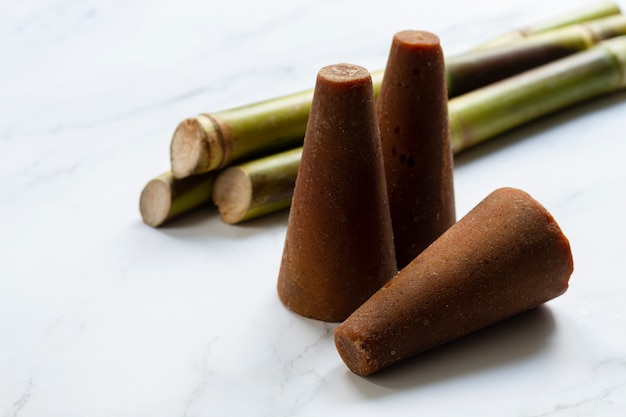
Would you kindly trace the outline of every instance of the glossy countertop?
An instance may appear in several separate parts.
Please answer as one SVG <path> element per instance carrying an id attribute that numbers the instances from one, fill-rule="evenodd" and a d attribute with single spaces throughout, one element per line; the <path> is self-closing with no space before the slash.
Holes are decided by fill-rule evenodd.
<path id="1" fill-rule="evenodd" d="M 589 417 L 626 415 L 626 220 L 626 93 L 617 93 L 578 105 L 500 136 L 455 157 L 456 216 L 461 217 L 495 188 L 507 186 L 525 189 L 551 212 L 571 242 L 575 266 L 568 292 L 543 306 L 364 379 L 350 372 L 338 356 L 333 341 L 334 324 L 305 319 L 287 310 L 279 301 L 275 288 L 287 223 L 287 210 L 235 226 L 222 223 L 215 208 L 201 209 L 157 229 L 143 224 L 139 211 L 139 194 L 148 180 L 169 168 L 169 146 L 175 126 L 184 118 L 312 88 L 319 68 L 346 61 L 374 71 L 384 68 L 393 33 L 406 29 L 423 29 L 439 34 L 445 53 L 457 54 L 501 33 L 585 5 L 585 1 L 494 0 L 421 2 L 304 1 L 253 1 L 32 0 L 4 3 L 0 9 L 0 384 L 0 417 L 177 416 L 426 416 Z"/>

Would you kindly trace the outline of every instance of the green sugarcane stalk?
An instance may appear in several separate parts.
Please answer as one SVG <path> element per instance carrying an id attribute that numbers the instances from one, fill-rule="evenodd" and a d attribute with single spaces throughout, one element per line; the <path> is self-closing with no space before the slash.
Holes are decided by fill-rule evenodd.
<path id="1" fill-rule="evenodd" d="M 297 148 L 227 168 L 221 172 L 216 180 L 213 193 L 213 200 L 220 213 L 221 220 L 229 224 L 235 224 L 289 207 L 292 197 L 301 157 L 302 148 Z"/>
<path id="2" fill-rule="evenodd" d="M 266 154 L 296 146 L 302 141 L 311 105 L 313 89 L 297 93 L 219 112 L 202 114 L 183 120 L 175 130 L 170 147 L 172 173 L 177 177 L 181 178 L 223 168 L 239 160 Z"/>
<path id="3" fill-rule="evenodd" d="M 211 114 L 206 113 L 185 120 L 179 124 L 173 136 L 171 144 L 171 163 L 174 176 L 180 178 L 223 168 L 241 160 L 269 154 L 301 145 L 305 131 L 313 95 L 313 89 L 302 92 Z M 449 86 L 449 96 L 453 97 L 471 90 L 590 47 L 596 42 L 607 37 L 626 34 L 626 18 L 620 15 L 614 18 L 606 19 L 582 26 L 578 25 L 546 33 L 536 39 L 528 38 L 506 47 L 475 51 L 446 59 L 446 75 Z M 371 74 L 374 90 L 377 95 L 383 76 L 383 71 L 377 71 Z"/>
<path id="4" fill-rule="evenodd" d="M 275 137 L 267 139 L 267 151 L 284 148 L 294 140 L 297 145 L 302 139 L 312 97 L 312 90 L 220 113 L 216 116 L 207 114 L 183 122 L 179 128 L 184 132 L 183 137 L 192 137 L 181 146 L 183 153 L 188 146 L 209 147 L 211 155 L 224 155 L 223 144 L 219 139 L 221 134 L 232 130 L 227 123 L 220 124 L 211 122 L 212 117 L 219 118 L 221 113 L 230 113 L 243 136 L 250 132 L 268 132 Z M 478 86 L 487 81 L 471 80 L 471 74 L 477 74 L 477 62 L 484 61 L 486 67 L 490 67 L 489 60 L 501 61 L 493 68 L 498 68 L 526 51 L 531 50 L 536 58 L 542 56 L 541 49 L 551 49 L 555 59 L 559 45 L 565 45 L 572 52 L 589 46 L 596 40 L 624 34 L 624 17 L 619 15 L 609 19 L 600 19 L 596 22 L 589 22 L 585 28 L 575 24 L 576 29 L 568 29 L 561 31 L 553 31 L 551 36 L 533 36 L 522 42 L 517 41 L 506 48 L 493 47 L 494 51 L 501 49 L 499 53 L 492 53 L 488 50 L 475 52 L 480 59 L 472 60 L 472 54 L 465 54 L 447 59 L 447 64 L 455 69 L 448 73 L 451 97 Z M 175 178 L 170 170 L 149 182 L 142 193 L 140 200 L 140 210 L 145 223 L 156 227 L 194 208 L 208 203 L 214 175 L 194 175 L 190 177 Z M 595 12 L 579 13 L 579 17 L 569 21 L 576 21 L 619 12 L 618 8 L 606 4 L 605 8 L 596 7 Z M 238 149 L 252 155 L 257 154 L 256 143 L 251 142 L 246 150 L 244 141 L 235 145 Z M 372 74 L 376 94 L 382 80 L 382 70 Z M 223 156 L 218 165 L 232 164 L 232 158 Z M 543 38 L 544 46 L 538 46 L 528 39 Z M 198 163 L 199 172 L 215 170 L 214 166 L 208 168 Z M 291 199 L 277 203 L 280 206 L 288 206 Z M 511 75 L 504 70 L 499 77 Z M 198 140 L 193 140 L 193 135 L 199 136 Z M 208 136 L 218 140 L 209 141 Z M 221 130 L 217 136 L 215 129 Z M 497 80 L 496 70 L 493 76 Z M 241 120 L 249 122 L 239 124 Z M 266 123 L 256 123 L 260 120 Z"/>
<path id="5" fill-rule="evenodd" d="M 497 46 L 488 49 L 472 51 L 446 59 L 446 72 L 449 96 L 453 98 L 481 87 L 589 48 L 603 40 L 619 36 L 626 35 L 626 16 L 620 14 L 592 21 L 572 25 L 522 39 L 512 44 Z"/>
<path id="6" fill-rule="evenodd" d="M 476 49 L 485 49 L 516 42 L 524 38 L 556 29 L 579 23 L 614 15 L 621 14 L 621 11 L 618 5 L 610 1 L 599 1 L 568 12 L 536 23 L 532 25 L 503 34 L 476 47 Z"/>
<path id="7" fill-rule="evenodd" d="M 575 54 L 460 96 L 449 102 L 451 145 L 453 152 L 459 152 L 513 128 L 535 119 L 571 105 L 625 88 L 626 79 L 626 35 L 601 42 L 592 48 Z"/>
<path id="8" fill-rule="evenodd" d="M 605 41 L 590 49 L 463 95 L 449 101 L 449 115 L 451 148 L 455 155 L 486 140 L 538 118 L 580 102 L 626 88 L 626 35 Z M 255 172 L 254 163 L 246 164 L 245 175 L 237 177 L 246 183 L 244 188 L 234 180 L 227 185 L 239 189 L 247 188 L 253 197 L 239 195 L 239 200 L 255 200 L 259 202 L 253 210 L 238 213 L 237 219 L 231 218 L 228 223 L 234 224 L 289 206 L 294 190 L 280 188 L 280 194 L 272 194 L 274 176 L 280 177 L 281 184 L 295 184 L 297 170 L 293 161 L 299 162 L 302 150 L 301 146 L 290 151 L 289 167 L 285 166 L 280 154 L 263 158 L 262 173 Z M 261 201 L 272 201 L 272 206 L 263 207 Z M 222 211 L 220 198 L 214 198 L 216 205 Z M 220 175 L 240 168 L 236 166 L 225 170 Z M 292 174 L 293 178 L 285 178 L 286 171 Z M 223 195 L 229 190 L 219 190 Z M 218 175 L 215 191 L 220 180 Z"/>
<path id="9" fill-rule="evenodd" d="M 181 179 L 174 178 L 171 171 L 167 171 L 149 181 L 144 187 L 141 194 L 139 207 L 143 222 L 152 227 L 158 227 L 182 214 L 201 206 L 210 203 L 217 171 Z"/>

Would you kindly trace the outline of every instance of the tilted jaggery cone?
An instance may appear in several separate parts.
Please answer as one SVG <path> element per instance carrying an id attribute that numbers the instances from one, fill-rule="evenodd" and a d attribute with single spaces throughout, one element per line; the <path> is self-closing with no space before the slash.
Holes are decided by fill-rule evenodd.
<path id="1" fill-rule="evenodd" d="M 368 71 L 362 67 L 349 64 L 337 64 L 322 68 L 318 74 L 303 146 L 302 156 L 293 196 L 277 287 L 279 297 L 286 306 L 300 315 L 329 322 L 342 321 L 397 273 L 393 243 L 392 229 L 385 184 L 379 132 L 375 117 L 375 108 L 371 77 Z"/>
<path id="2" fill-rule="evenodd" d="M 377 103 L 377 113 L 380 129 L 385 169 L 395 243 L 395 249 L 399 270 L 406 265 L 456 221 L 453 179 L 453 157 L 450 146 L 447 93 L 444 59 L 439 38 L 430 32 L 407 30 L 394 35 Z"/>
<path id="3" fill-rule="evenodd" d="M 574 267 L 569 242 L 552 216 L 544 207 L 525 192 L 510 187 L 494 191 L 425 250 L 341 324 L 335 329 L 335 342 L 339 353 L 348 368 L 357 374 L 365 376 L 427 350 L 443 344 L 533 308 L 560 295 L 566 291 Z"/>

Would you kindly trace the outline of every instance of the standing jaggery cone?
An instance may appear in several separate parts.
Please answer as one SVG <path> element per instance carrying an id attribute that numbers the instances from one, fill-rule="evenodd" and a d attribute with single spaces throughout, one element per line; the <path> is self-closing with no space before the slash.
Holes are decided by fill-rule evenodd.
<path id="1" fill-rule="evenodd" d="M 439 39 L 435 34 L 422 31 L 402 31 L 394 35 L 376 107 L 380 130 L 398 268 L 400 269 L 406 265 L 456 221 L 453 180 L 453 157 L 450 147 L 447 94 L 444 59 Z"/>
<path id="2" fill-rule="evenodd" d="M 329 322 L 342 321 L 396 273 L 391 222 L 384 178 L 379 132 L 375 117 L 374 98 L 370 74 L 363 67 L 347 64 L 337 64 L 323 68 L 319 71 L 304 141 L 300 168 L 297 176 L 277 285 L 278 295 L 286 306 L 300 315 Z"/>
<path id="3" fill-rule="evenodd" d="M 573 268 L 573 262 L 569 242 L 550 213 L 539 203 L 522 190 L 503 188 L 493 192 L 424 251 L 385 286 L 369 299 L 335 330 L 335 340 L 338 351 L 349 369 L 360 375 L 365 376 L 398 362 L 533 308 L 558 296 L 566 291 Z"/>

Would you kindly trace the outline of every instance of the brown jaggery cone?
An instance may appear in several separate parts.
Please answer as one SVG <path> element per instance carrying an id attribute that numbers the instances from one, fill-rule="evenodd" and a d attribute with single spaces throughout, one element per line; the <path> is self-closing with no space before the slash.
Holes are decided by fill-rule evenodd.
<path id="1" fill-rule="evenodd" d="M 349 64 L 337 64 L 322 68 L 318 74 L 303 146 L 303 151 L 292 202 L 277 287 L 279 297 L 288 308 L 303 316 L 330 322 L 340 322 L 397 273 L 391 224 L 383 170 L 379 131 L 376 122 L 371 76 L 365 68 Z"/>
<path id="2" fill-rule="evenodd" d="M 376 107 L 381 136 L 384 162 L 393 228 L 398 269 L 402 269 L 441 234 L 456 221 L 453 179 L 453 157 L 450 145 L 447 98 L 444 58 L 438 37 L 430 32 L 406 30 L 394 35 Z"/>
<path id="3" fill-rule="evenodd" d="M 526 193 L 517 189 L 506 188 L 496 190 L 441 236 L 386 285 L 369 299 L 335 330 L 335 343 L 340 355 L 350 370 L 360 375 L 365 376 L 398 362 L 535 307 L 565 292 L 573 269 L 573 262 L 569 243 L 550 213 L 539 203 Z"/>

